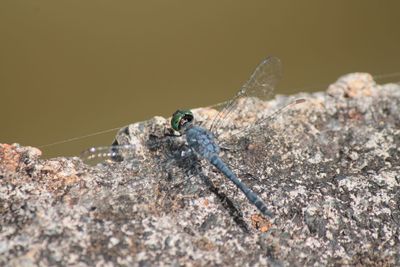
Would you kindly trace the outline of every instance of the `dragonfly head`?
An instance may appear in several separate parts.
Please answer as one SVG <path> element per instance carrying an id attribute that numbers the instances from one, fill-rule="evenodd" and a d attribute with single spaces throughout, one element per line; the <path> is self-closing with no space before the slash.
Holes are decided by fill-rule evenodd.
<path id="1" fill-rule="evenodd" d="M 189 126 L 192 124 L 193 120 L 194 117 L 192 112 L 189 110 L 178 110 L 172 115 L 171 122 L 171 126 L 174 130 L 179 132 L 180 131 L 184 130 Z"/>

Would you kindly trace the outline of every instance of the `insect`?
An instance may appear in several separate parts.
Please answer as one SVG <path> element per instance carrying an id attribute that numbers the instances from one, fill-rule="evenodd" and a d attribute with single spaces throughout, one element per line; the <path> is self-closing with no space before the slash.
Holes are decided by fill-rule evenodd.
<path id="1" fill-rule="evenodd" d="M 193 123 L 194 118 L 193 113 L 189 110 L 178 110 L 172 115 L 171 124 L 172 129 L 186 136 L 186 141 L 189 147 L 199 156 L 205 159 L 219 170 L 244 193 L 248 200 L 257 207 L 262 214 L 267 216 L 272 217 L 272 213 L 268 209 L 267 204 L 253 191 L 244 183 L 240 180 L 228 166 L 219 156 L 220 150 L 211 131 L 204 128 Z M 238 99 L 243 97 L 271 95 L 280 73 L 280 59 L 273 57 L 269 57 L 260 63 L 249 80 L 239 91 L 232 100 L 228 102 L 226 108 L 219 113 L 211 126 L 211 130 L 219 125 L 221 120 L 227 117 L 230 112 L 235 112 L 233 109 L 234 104 Z M 305 102 L 304 99 L 297 99 L 289 105 Z M 257 121 L 253 125 L 259 127 L 265 122 Z"/>
<path id="2" fill-rule="evenodd" d="M 263 99 L 270 98 L 273 94 L 273 90 L 280 77 L 281 69 L 281 63 L 279 59 L 275 57 L 268 57 L 259 64 L 249 79 L 240 89 L 232 99 L 226 103 L 223 109 L 218 113 L 208 129 L 194 123 L 194 114 L 189 110 L 178 110 L 172 115 L 171 122 L 171 128 L 176 132 L 186 137 L 186 141 L 189 148 L 198 158 L 202 158 L 206 160 L 214 166 L 221 172 L 234 184 L 241 190 L 251 204 L 252 203 L 264 216 L 273 217 L 272 211 L 270 212 L 266 203 L 237 176 L 219 156 L 220 148 L 213 133 L 233 114 L 244 111 L 237 108 L 237 104 L 241 99 L 246 98 L 257 97 Z M 109 148 L 105 147 L 99 148 L 92 148 L 86 151 L 87 156 L 91 157 L 105 156 L 113 158 L 117 158 L 122 150 L 128 151 L 135 147 L 130 145 L 120 145 Z M 282 107 L 266 117 L 261 117 L 246 128 L 241 131 L 242 136 L 250 132 L 260 130 L 267 123 L 269 119 L 292 105 L 301 103 L 305 101 L 304 99 L 298 99 Z M 101 151 L 107 151 L 103 155 Z"/>

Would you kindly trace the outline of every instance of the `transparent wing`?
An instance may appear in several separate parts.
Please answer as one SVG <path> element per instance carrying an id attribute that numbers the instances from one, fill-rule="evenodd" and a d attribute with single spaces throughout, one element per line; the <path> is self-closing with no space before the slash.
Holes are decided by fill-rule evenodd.
<path id="1" fill-rule="evenodd" d="M 100 162 L 109 159 L 115 161 L 121 161 L 125 159 L 132 159 L 137 157 L 136 152 L 136 145 L 129 144 L 127 145 L 118 145 L 108 146 L 96 147 L 92 147 L 81 152 L 80 158 L 85 162 L 92 164 Z"/>
<path id="2" fill-rule="evenodd" d="M 257 132 L 257 133 L 269 123 L 273 121 L 275 119 L 280 115 L 284 114 L 284 112 L 288 110 L 294 106 L 305 102 L 307 100 L 303 98 L 298 98 L 274 110 L 266 116 L 259 119 L 250 125 L 230 135 L 233 136 L 240 137 L 248 134 L 251 132 Z"/>
<path id="3" fill-rule="evenodd" d="M 256 97 L 262 100 L 266 100 L 271 98 L 274 94 L 274 89 L 281 77 L 281 61 L 276 57 L 268 57 L 259 64 L 249 79 L 241 88 L 231 100 L 227 102 L 223 108 L 216 116 L 210 127 L 210 131 L 215 131 L 219 126 L 233 114 L 238 113 L 236 110 L 237 105 L 240 100 L 245 97 Z"/>

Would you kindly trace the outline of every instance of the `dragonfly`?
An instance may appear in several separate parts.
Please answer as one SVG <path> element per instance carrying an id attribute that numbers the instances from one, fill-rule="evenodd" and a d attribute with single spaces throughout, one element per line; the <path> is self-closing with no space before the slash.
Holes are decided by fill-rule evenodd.
<path id="1" fill-rule="evenodd" d="M 273 214 L 269 209 L 267 204 L 235 174 L 219 155 L 221 150 L 216 140 L 218 129 L 222 124 L 232 116 L 240 111 L 237 104 L 242 99 L 256 97 L 265 100 L 273 96 L 274 89 L 281 76 L 281 61 L 276 57 L 268 57 L 259 64 L 248 80 L 240 89 L 231 100 L 227 101 L 224 106 L 215 117 L 208 129 L 204 126 L 195 124 L 193 112 L 189 110 L 182 110 L 178 109 L 172 116 L 170 126 L 176 134 L 176 136 L 185 136 L 188 147 L 199 158 L 207 161 L 216 168 L 244 194 L 250 203 L 254 205 L 263 215 L 272 218 Z M 84 157 L 90 158 L 103 157 L 110 157 L 115 159 L 119 157 L 119 153 L 123 150 L 127 150 L 134 149 L 135 145 L 117 145 L 108 147 L 91 148 L 83 153 Z M 273 117 L 292 106 L 298 104 L 303 103 L 306 99 L 296 99 L 278 109 L 268 116 L 259 118 L 250 125 L 235 134 L 245 135 L 250 132 L 259 130 Z"/>
<path id="2" fill-rule="evenodd" d="M 220 148 L 215 140 L 215 137 L 211 130 L 218 126 L 221 120 L 232 114 L 233 110 L 234 104 L 239 98 L 256 96 L 258 97 L 271 96 L 277 81 L 280 75 L 281 64 L 279 59 L 275 57 L 269 57 L 260 63 L 246 84 L 245 83 L 235 96 L 219 114 L 211 125 L 211 129 L 209 130 L 203 127 L 194 124 L 194 114 L 189 110 L 178 110 L 172 115 L 171 124 L 172 129 L 186 136 L 186 141 L 189 147 L 200 157 L 205 159 L 223 173 L 235 186 L 241 190 L 249 201 L 264 215 L 269 217 L 273 217 L 272 211 L 270 212 L 266 203 L 237 176 L 219 156 Z M 284 107 L 286 108 L 292 105 L 302 103 L 306 99 L 298 99 Z M 266 122 L 261 121 L 257 121 L 252 125 L 259 127 Z"/>

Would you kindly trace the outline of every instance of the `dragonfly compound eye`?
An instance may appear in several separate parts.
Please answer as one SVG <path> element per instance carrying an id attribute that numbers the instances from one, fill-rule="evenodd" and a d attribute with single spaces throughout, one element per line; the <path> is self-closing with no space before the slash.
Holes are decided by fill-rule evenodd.
<path id="1" fill-rule="evenodd" d="M 192 122 L 194 117 L 192 112 L 189 110 L 177 110 L 173 115 L 171 119 L 171 127 L 176 131 L 180 131 L 182 127 L 183 126 L 187 124 Z"/>

